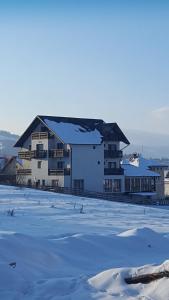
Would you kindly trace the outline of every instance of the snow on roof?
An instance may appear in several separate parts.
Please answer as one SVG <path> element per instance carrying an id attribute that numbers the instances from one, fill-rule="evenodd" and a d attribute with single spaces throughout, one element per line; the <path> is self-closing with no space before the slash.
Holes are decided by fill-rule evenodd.
<path id="1" fill-rule="evenodd" d="M 124 170 L 124 172 L 125 176 L 132 177 L 132 176 L 135 177 L 157 177 L 161 176 L 159 174 L 149 170 L 144 167 L 136 166 L 133 165 L 129 163 L 128 164 L 124 164 L 122 161 L 122 167 Z"/>
<path id="2" fill-rule="evenodd" d="M 113 141 L 122 142 L 129 146 L 130 143 L 122 131 L 119 127 L 117 123 L 106 123 L 100 119 L 79 118 L 69 117 L 47 116 L 38 115 L 32 122 L 26 130 L 21 136 L 13 147 L 23 147 L 25 142 L 32 133 L 40 124 L 46 127 L 56 135 L 64 142 L 70 144 L 100 144 L 104 141 Z"/>
<path id="3" fill-rule="evenodd" d="M 102 136 L 98 130 L 96 129 L 92 130 L 88 130 L 85 128 L 79 125 L 70 123 L 58 122 L 53 121 L 48 119 L 44 119 L 44 121 L 49 129 L 55 133 L 64 143 L 75 144 L 101 144 L 102 140 Z"/>
<path id="4" fill-rule="evenodd" d="M 132 195 L 145 196 L 155 196 L 158 194 L 155 192 L 138 192 L 136 193 L 132 193 Z"/>

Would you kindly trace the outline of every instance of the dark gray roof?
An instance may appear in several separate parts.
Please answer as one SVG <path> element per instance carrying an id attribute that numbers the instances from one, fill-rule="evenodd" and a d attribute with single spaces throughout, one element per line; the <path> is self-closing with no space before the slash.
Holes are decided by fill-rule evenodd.
<path id="1" fill-rule="evenodd" d="M 130 144 L 130 143 L 122 131 L 119 127 L 117 123 L 104 123 L 102 124 L 97 126 L 97 128 L 103 136 L 103 140 L 106 141 L 119 141 L 123 142 L 128 145 Z"/>
<path id="2" fill-rule="evenodd" d="M 71 144 L 99 144 L 103 141 L 120 141 L 126 143 L 124 144 L 129 144 L 129 142 L 117 124 L 118 123 L 106 123 L 100 119 L 75 118 L 68 117 L 64 117 L 46 116 L 38 115 L 33 121 L 17 142 L 14 147 L 22 147 L 24 142 L 38 124 L 41 123 L 50 131 L 56 134 L 63 142 Z M 65 123 L 65 130 L 63 130 L 63 126 Z M 78 136 L 77 134 L 78 131 Z"/>

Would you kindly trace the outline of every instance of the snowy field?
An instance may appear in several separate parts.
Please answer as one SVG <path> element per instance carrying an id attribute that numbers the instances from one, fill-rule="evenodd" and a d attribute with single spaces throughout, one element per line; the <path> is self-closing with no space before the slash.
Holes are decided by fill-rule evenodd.
<path id="1" fill-rule="evenodd" d="M 146 284 L 137 284 L 127 285 L 124 280 L 125 277 L 160 271 L 169 270 L 169 222 L 169 210 L 151 207 L 135 206 L 124 204 L 57 194 L 34 190 L 0 186 L 0 300 L 21 300 L 25 299 L 40 300 L 109 300 L 113 299 L 120 300 L 138 299 L 143 300 L 169 300 L 169 279 L 165 278 Z"/>

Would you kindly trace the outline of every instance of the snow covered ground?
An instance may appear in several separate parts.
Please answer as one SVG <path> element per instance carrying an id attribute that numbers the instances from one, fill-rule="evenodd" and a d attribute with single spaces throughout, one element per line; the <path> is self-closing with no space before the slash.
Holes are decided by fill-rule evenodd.
<path id="1" fill-rule="evenodd" d="M 23 299 L 42 300 L 107 300 L 114 299 L 127 300 L 131 299 L 150 300 L 169 300 L 169 279 L 165 278 L 155 281 L 149 284 L 142 284 L 126 285 L 124 278 L 133 275 L 169 270 L 169 222 L 169 211 L 164 208 L 145 207 L 77 197 L 27 189 L 0 186 L 0 300 L 19 300 Z M 15 216 L 10 216 L 13 209 Z"/>

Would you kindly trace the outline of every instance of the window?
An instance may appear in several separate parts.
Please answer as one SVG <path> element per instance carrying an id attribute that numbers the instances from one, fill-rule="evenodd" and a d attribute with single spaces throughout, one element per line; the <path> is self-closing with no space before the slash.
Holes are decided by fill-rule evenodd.
<path id="1" fill-rule="evenodd" d="M 42 182 L 42 186 L 45 186 L 45 180 L 43 178 Z"/>
<path id="2" fill-rule="evenodd" d="M 31 179 L 28 179 L 27 185 L 30 187 L 31 185 L 32 187 L 32 183 Z"/>
<path id="3" fill-rule="evenodd" d="M 74 182 L 74 188 L 77 189 L 84 190 L 84 180 L 82 179 L 75 179 Z"/>
<path id="4" fill-rule="evenodd" d="M 30 144 L 28 148 L 29 150 L 30 152 L 31 150 L 31 146 Z"/>
<path id="5" fill-rule="evenodd" d="M 57 143 L 57 149 L 63 149 L 63 143 Z"/>
<path id="6" fill-rule="evenodd" d="M 154 192 L 156 191 L 156 180 L 153 176 L 151 179 L 151 191 Z"/>
<path id="7" fill-rule="evenodd" d="M 134 191 L 136 192 L 140 192 L 140 178 L 135 178 L 135 182 Z"/>
<path id="8" fill-rule="evenodd" d="M 58 161 L 57 166 L 58 169 L 63 169 L 64 167 L 64 162 L 62 161 Z"/>
<path id="9" fill-rule="evenodd" d="M 141 190 L 140 188 L 141 184 L 140 186 L 141 181 L 140 177 L 132 177 L 131 180 L 131 192 L 140 192 Z"/>
<path id="10" fill-rule="evenodd" d="M 126 178 L 125 181 L 125 190 L 126 192 L 130 192 L 130 178 Z"/>
<path id="11" fill-rule="evenodd" d="M 113 186 L 113 192 L 121 192 L 121 180 L 119 179 L 114 179 Z"/>
<path id="12" fill-rule="evenodd" d="M 54 187 L 58 187 L 59 185 L 59 180 L 52 180 L 52 186 Z"/>
<path id="13" fill-rule="evenodd" d="M 96 148 L 95 144 L 93 147 L 94 151 Z"/>
<path id="14" fill-rule="evenodd" d="M 109 169 L 116 168 L 116 162 L 108 162 L 108 167 Z"/>
<path id="15" fill-rule="evenodd" d="M 37 168 L 40 169 L 42 168 L 42 161 L 38 161 L 37 164 Z"/>
<path id="16" fill-rule="evenodd" d="M 116 151 L 117 149 L 117 148 L 116 144 L 108 144 L 108 150 L 111 151 Z"/>
<path id="17" fill-rule="evenodd" d="M 144 176 L 141 180 L 141 189 L 142 193 L 143 191 L 147 192 L 148 190 L 148 179 L 146 176 L 144 179 Z"/>
<path id="18" fill-rule="evenodd" d="M 40 180 L 37 180 L 36 183 L 36 187 L 40 187 Z"/>
<path id="19" fill-rule="evenodd" d="M 112 179 L 105 179 L 104 182 L 104 191 L 107 192 L 112 192 Z"/>
<path id="20" fill-rule="evenodd" d="M 36 147 L 37 152 L 43 151 L 43 144 L 37 144 Z"/>

